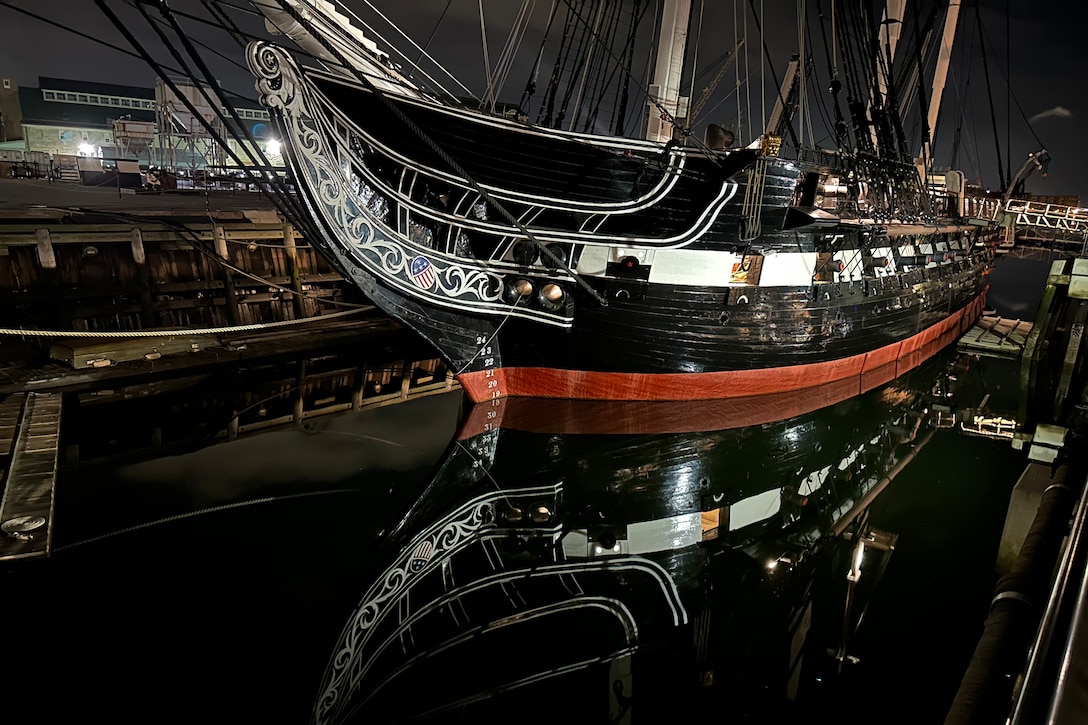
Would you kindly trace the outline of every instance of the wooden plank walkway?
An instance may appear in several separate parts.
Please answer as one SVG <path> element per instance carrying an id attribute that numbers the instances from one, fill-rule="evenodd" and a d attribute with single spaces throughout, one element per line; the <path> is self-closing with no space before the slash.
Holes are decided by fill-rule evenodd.
<path id="1" fill-rule="evenodd" d="M 996 357 L 1019 358 L 1033 326 L 1032 322 L 1019 320 L 1010 320 L 995 316 L 981 317 L 978 322 L 959 339 L 958 347 L 961 351 Z"/>
<path id="2" fill-rule="evenodd" d="M 56 482 L 61 414 L 61 394 L 46 394 L 32 393 L 25 396 L 25 403 L 13 449 L 0 508 L 0 561 L 43 556 L 48 556 L 51 546 L 55 486 Z"/>
<path id="3" fill-rule="evenodd" d="M 0 456 L 6 457 L 10 455 L 14 445 L 15 435 L 18 427 L 19 417 L 21 413 L 25 396 L 20 394 L 9 396 L 0 400 Z M 0 481 L 2 481 L 2 469 L 0 469 Z"/>

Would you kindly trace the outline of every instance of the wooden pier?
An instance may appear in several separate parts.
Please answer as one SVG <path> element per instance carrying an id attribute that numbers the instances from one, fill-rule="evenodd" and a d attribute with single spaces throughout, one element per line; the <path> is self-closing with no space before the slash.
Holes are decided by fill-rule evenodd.
<path id="1" fill-rule="evenodd" d="M 62 395 L 65 401 L 64 481 L 85 467 L 124 459 L 140 459 L 277 427 L 312 428 L 315 417 L 388 405 L 458 389 L 452 374 L 419 337 L 379 311 L 257 193 L 216 193 L 119 196 L 106 190 L 0 179 L 0 309 L 6 311 L 0 329 L 0 514 L 0 561 L 49 556 L 53 535 L 53 504 L 58 474 Z M 125 437 L 102 421 L 112 416 L 140 420 Z"/>
<path id="2" fill-rule="evenodd" d="M 357 288 L 346 280 L 258 194 L 209 193 L 176 196 L 138 195 L 121 198 L 102 190 L 73 189 L 0 179 L 0 308 L 5 310 L 0 341 L 0 363 L 55 358 L 78 367 L 97 367 L 140 358 L 177 355 L 212 344 L 202 331 L 235 326 L 259 326 L 313 318 L 369 305 Z M 191 339 L 127 340 L 69 341 L 14 333 L 18 331 L 81 331 L 111 334 L 164 329 Z"/>
<path id="3" fill-rule="evenodd" d="M 21 418 L 17 426 L 17 432 L 10 445 L 10 458 L 0 508 L 0 561 L 46 556 L 50 553 L 53 529 L 54 496 L 56 483 L 61 413 L 61 394 L 28 394 L 8 397 L 0 403 L 0 435 L 13 427 L 10 422 L 16 409 L 21 410 Z"/>

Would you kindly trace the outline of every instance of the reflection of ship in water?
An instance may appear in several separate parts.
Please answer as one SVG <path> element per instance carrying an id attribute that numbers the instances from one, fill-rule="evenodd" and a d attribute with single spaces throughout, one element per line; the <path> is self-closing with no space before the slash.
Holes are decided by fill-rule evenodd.
<path id="1" fill-rule="evenodd" d="M 867 495 L 881 488 L 922 437 L 933 380 L 947 371 L 943 357 L 878 390 L 822 408 L 827 390 L 759 406 L 758 401 L 720 401 L 697 410 L 690 405 L 566 402 L 511 398 L 474 407 L 426 490 L 386 538 L 386 557 L 345 625 L 330 658 L 313 714 L 314 722 L 447 721 L 453 713 L 467 722 L 490 721 L 499 714 L 533 720 L 566 716 L 589 722 L 659 721 L 685 714 L 770 713 L 796 695 L 803 666 L 846 656 L 844 640 L 894 541 L 866 528 Z M 843 626 L 812 628 L 813 613 L 822 606 Z M 819 577 L 834 576 L 833 585 L 819 585 Z M 784 410 L 798 414 L 775 422 Z"/>

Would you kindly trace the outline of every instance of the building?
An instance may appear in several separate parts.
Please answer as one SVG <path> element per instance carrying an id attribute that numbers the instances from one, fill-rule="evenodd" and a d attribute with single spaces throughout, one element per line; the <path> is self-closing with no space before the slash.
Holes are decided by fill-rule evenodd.
<path id="1" fill-rule="evenodd" d="M 39 77 L 39 87 L 19 87 L 12 78 L 0 78 L 0 119 L 5 147 L 12 148 L 21 140 L 20 150 L 46 153 L 56 156 L 95 156 L 103 159 L 138 160 L 142 165 L 192 169 L 234 165 L 229 155 L 202 125 L 198 116 L 213 120 L 216 114 L 203 98 L 199 88 L 189 82 L 179 86 L 180 96 L 161 81 L 151 88 L 45 77 Z M 239 142 L 233 138 L 250 134 L 262 143 L 272 139 L 267 112 L 254 102 L 251 106 L 235 108 L 244 128 L 216 128 L 217 135 L 228 140 L 228 147 L 237 151 Z M 186 100 L 196 106 L 198 114 L 190 113 Z"/>
<path id="2" fill-rule="evenodd" d="M 21 108 L 18 95 L 19 91 L 18 85 L 14 78 L 0 78 L 0 143 L 23 140 Z"/>
<path id="3" fill-rule="evenodd" d="M 23 135 L 27 151 L 39 151 L 55 155 L 92 156 L 105 155 L 105 151 L 114 147 L 114 121 L 123 117 L 150 122 L 155 122 L 155 90 L 129 86 L 40 77 L 38 88 L 23 88 L 19 90 L 19 101 L 21 108 Z"/>

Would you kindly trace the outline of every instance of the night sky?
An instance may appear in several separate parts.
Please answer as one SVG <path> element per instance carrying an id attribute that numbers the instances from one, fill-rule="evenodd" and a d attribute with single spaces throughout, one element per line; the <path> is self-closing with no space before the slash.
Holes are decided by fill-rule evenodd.
<path id="1" fill-rule="evenodd" d="M 1049 176 L 1032 175 L 1026 189 L 1037 194 L 1078 196 L 1088 205 L 1088 105 L 1085 93 L 1084 28 L 1088 26 L 1088 6 L 1083 4 L 985 0 L 980 4 L 984 33 L 990 47 L 989 70 L 1000 150 L 1005 164 L 1015 171 L 1029 153 L 1046 147 L 1052 158 Z M 22 85 L 37 86 L 39 76 L 151 86 L 156 78 L 144 63 L 16 11 L 24 8 L 103 41 L 128 47 L 92 0 L 0 0 L 0 75 L 13 77 Z M 983 72 L 974 3 L 965 2 L 960 17 L 960 29 L 937 132 L 936 163 L 948 165 L 957 116 L 961 116 L 961 151 L 957 166 L 965 171 L 969 181 L 994 189 L 1000 188 L 996 145 Z M 447 6 L 446 0 L 348 0 L 347 5 L 368 19 L 374 17 L 368 6 L 377 7 L 421 45 L 435 31 L 428 48 L 478 96 L 485 86 L 478 0 L 453 0 L 437 32 L 434 24 Z M 797 46 L 796 3 L 783 0 L 755 0 L 755 7 L 764 7 L 765 39 L 779 76 Z M 714 0 L 703 10 L 703 34 L 699 41 L 701 70 L 733 45 L 734 2 Z M 226 57 L 212 57 L 213 69 L 230 90 L 253 97 L 249 73 L 233 63 L 242 63 L 241 52 L 222 33 L 194 25 L 192 35 Z M 532 23 L 521 50 L 526 60 L 513 68 L 502 99 L 516 101 L 521 93 L 551 2 L 537 0 Z M 484 3 L 491 63 L 496 61 L 521 3 L 514 0 L 488 0 Z M 706 107 L 714 110 L 703 120 L 726 121 L 731 107 L 736 115 L 736 98 L 723 98 L 735 83 L 730 70 Z M 749 69 L 759 72 L 754 29 L 749 36 Z M 196 0 L 173 0 L 171 8 L 204 12 Z M 135 19 L 133 11 L 116 0 L 109 2 L 124 18 Z M 716 69 L 709 69 L 695 82 L 696 97 Z M 151 38 L 150 30 L 133 24 L 141 38 Z M 261 34 L 261 25 L 251 21 L 245 29 Z M 817 64 L 823 72 L 822 55 L 817 55 Z M 698 0 L 693 1 L 695 15 L 700 12 Z M 806 0 L 811 11 L 816 0 Z M 688 44 L 693 53 L 694 33 Z"/>

